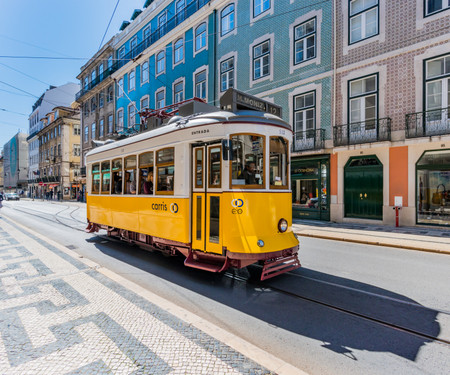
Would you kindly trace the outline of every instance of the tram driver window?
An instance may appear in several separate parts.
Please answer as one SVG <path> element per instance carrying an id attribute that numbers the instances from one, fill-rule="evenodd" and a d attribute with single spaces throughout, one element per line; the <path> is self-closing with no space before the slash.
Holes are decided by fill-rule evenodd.
<path id="1" fill-rule="evenodd" d="M 125 190 L 125 194 L 136 194 L 137 181 L 136 174 L 136 156 L 130 156 L 126 158 L 125 159 L 125 184 L 124 186 Z"/>
<path id="2" fill-rule="evenodd" d="M 281 188 L 287 188 L 288 186 L 287 177 L 288 179 L 288 144 L 287 140 L 281 137 L 270 137 L 270 168 L 269 173 L 270 183 L 270 187 L 274 189 Z"/>
<path id="3" fill-rule="evenodd" d="M 221 188 L 221 146 L 215 146 L 210 148 L 209 149 L 209 188 Z"/>
<path id="4" fill-rule="evenodd" d="M 265 148 L 264 143 L 264 137 L 262 136 L 250 134 L 238 134 L 231 137 L 233 154 L 232 165 L 232 186 L 242 188 L 264 188 L 264 152 Z"/>
<path id="5" fill-rule="evenodd" d="M 97 164 L 93 164 L 92 169 L 92 194 L 98 194 L 100 189 L 100 166 L 97 162 Z"/>
<path id="6" fill-rule="evenodd" d="M 122 194 L 123 177 L 122 170 L 122 161 L 121 159 L 117 159 L 112 161 L 112 186 L 111 194 Z"/>
<path id="7" fill-rule="evenodd" d="M 153 152 L 150 152 L 139 155 L 139 172 L 140 176 L 139 189 L 139 194 L 149 195 L 153 194 Z"/>
<path id="8" fill-rule="evenodd" d="M 157 151 L 156 155 L 157 179 L 157 188 L 156 190 L 157 194 L 164 194 L 173 195 L 174 185 L 174 148 L 168 148 Z"/>

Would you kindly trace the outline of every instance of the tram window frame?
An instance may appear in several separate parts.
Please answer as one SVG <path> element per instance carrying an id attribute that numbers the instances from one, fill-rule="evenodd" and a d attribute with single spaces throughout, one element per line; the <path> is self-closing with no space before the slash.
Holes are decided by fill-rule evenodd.
<path id="1" fill-rule="evenodd" d="M 289 185 L 289 142 L 286 138 L 279 136 L 269 136 L 269 173 L 270 189 L 288 189 Z M 272 183 L 270 175 L 272 171 L 272 164 L 271 166 L 272 156 L 271 152 L 272 148 L 272 139 L 280 139 L 284 140 L 286 147 L 284 171 L 286 180 L 286 184 L 282 184 L 282 176 L 281 179 L 281 185 L 279 185 Z M 283 161 L 278 160 L 278 167 L 282 169 L 283 165 L 282 166 Z M 277 155 L 282 155 L 281 153 Z"/>
<path id="2" fill-rule="evenodd" d="M 110 194 L 111 184 L 111 163 L 108 159 L 108 161 L 105 161 L 101 162 L 101 188 L 100 193 L 103 194 Z M 104 189 L 104 179 L 105 175 L 109 175 L 108 182 L 108 188 L 106 189 Z M 104 169 L 104 165 L 105 167 L 107 164 L 107 169 Z"/>
<path id="3" fill-rule="evenodd" d="M 137 191 L 137 156 L 135 155 L 129 155 L 124 158 L 123 170 L 125 179 L 123 179 L 123 184 L 124 194 L 127 195 L 136 195 Z M 133 169 L 133 165 L 129 166 L 128 163 L 132 160 L 134 160 L 134 167 Z M 131 187 L 132 189 L 133 181 L 135 190 L 133 194 L 131 191 Z M 130 180 L 128 181 L 127 180 L 127 173 L 130 173 Z M 134 178 L 134 181 L 132 179 L 131 178 Z"/>
<path id="4" fill-rule="evenodd" d="M 222 185 L 221 183 L 222 173 L 222 146 L 220 145 L 215 145 L 208 147 L 208 188 L 212 188 L 213 189 L 215 188 L 220 189 Z M 212 150 L 217 148 L 219 149 L 218 154 L 219 158 L 218 160 L 219 164 L 218 179 L 218 183 L 216 184 L 212 183 L 214 182 L 213 177 L 214 179 L 213 173 L 217 173 L 218 172 L 212 170 Z M 217 160 L 214 161 L 217 162 Z"/>
<path id="5" fill-rule="evenodd" d="M 230 135 L 231 145 L 233 152 L 232 151 L 233 158 L 229 161 L 231 162 L 229 180 L 230 178 L 230 185 L 231 189 L 265 189 L 266 185 L 266 144 L 266 136 L 261 134 L 251 133 L 236 133 Z M 236 151 L 234 145 L 235 140 L 232 138 L 241 136 L 257 137 L 262 139 L 262 174 L 261 183 L 257 184 L 245 184 L 245 178 L 237 178 L 234 180 L 243 180 L 244 183 L 233 183 L 233 177 L 234 165 L 238 156 Z M 255 163 L 255 168 L 258 163 L 258 159 L 254 160 L 246 160 L 246 156 L 251 154 L 247 153 L 248 154 L 242 155 L 245 159 L 240 162 L 241 168 L 240 175 L 243 175 L 245 167 L 248 164 Z M 242 163 L 244 164 L 242 169 Z"/>
<path id="6" fill-rule="evenodd" d="M 123 162 L 122 158 L 117 158 L 112 160 L 111 167 L 111 175 L 112 179 L 111 188 L 111 194 L 114 195 L 122 195 L 123 193 Z M 121 180 L 120 185 L 120 193 L 116 188 L 116 175 L 118 175 L 120 180 Z M 115 167 L 119 162 L 118 168 L 116 171 Z"/>
<path id="7" fill-rule="evenodd" d="M 155 188 L 156 195 L 174 195 L 175 181 L 175 147 L 168 147 L 155 151 L 156 158 L 155 156 L 156 174 L 156 190 Z M 165 169 L 167 173 L 171 167 L 172 169 L 172 179 L 169 185 L 171 185 L 171 190 L 160 190 L 160 170 Z M 172 150 L 172 158 L 167 161 L 159 162 L 159 154 L 167 150 Z M 171 174 L 165 173 L 164 176 L 168 176 Z"/>
<path id="8" fill-rule="evenodd" d="M 196 148 L 195 151 L 195 174 L 194 178 L 195 180 L 195 188 L 200 188 L 201 190 L 204 186 L 204 149 L 203 147 L 201 148 Z M 199 178 L 200 176 L 201 184 L 198 184 Z M 200 152 L 201 159 L 198 158 L 199 154 L 197 153 Z"/>
<path id="9" fill-rule="evenodd" d="M 149 152 L 143 153 L 138 156 L 139 160 L 139 188 L 137 193 L 140 195 L 154 195 L 154 154 L 152 150 L 151 152 Z M 150 172 L 153 177 L 152 181 L 152 186 L 151 193 L 144 193 L 144 185 L 146 181 L 144 177 L 146 177 L 150 174 Z M 150 161 L 142 161 L 143 157 L 150 155 Z M 146 171 L 146 176 L 144 176 L 144 171 Z"/>
<path id="10" fill-rule="evenodd" d="M 99 194 L 100 192 L 101 175 L 100 170 L 100 163 L 94 163 L 96 164 L 92 164 L 92 168 L 91 173 L 92 177 L 91 188 L 91 194 Z M 94 185 L 97 185 L 97 189 L 93 188 L 96 186 Z M 97 184 L 94 183 L 97 181 Z"/>

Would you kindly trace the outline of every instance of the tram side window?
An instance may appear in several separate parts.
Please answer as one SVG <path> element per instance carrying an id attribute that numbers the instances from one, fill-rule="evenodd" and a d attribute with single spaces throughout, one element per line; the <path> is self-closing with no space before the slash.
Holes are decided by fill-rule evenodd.
<path id="1" fill-rule="evenodd" d="M 231 136 L 233 157 L 232 160 L 232 179 L 231 183 L 232 187 L 247 188 L 264 188 L 264 160 L 265 140 L 263 136 L 251 134 L 237 134 Z"/>
<path id="2" fill-rule="evenodd" d="M 166 194 L 173 195 L 174 185 L 174 148 L 168 148 L 157 151 L 156 155 L 157 179 L 157 188 L 156 190 L 157 194 Z"/>
<path id="3" fill-rule="evenodd" d="M 153 194 L 153 152 L 150 152 L 139 155 L 139 171 L 140 175 L 139 190 L 139 194 L 143 194 L 148 195 Z"/>
<path id="4" fill-rule="evenodd" d="M 216 146 L 209 148 L 209 187 L 214 188 L 221 188 L 221 146 Z"/>
<path id="5" fill-rule="evenodd" d="M 101 163 L 101 172 L 102 178 L 101 193 L 104 194 L 108 194 L 110 191 L 110 163 L 111 162 L 107 161 Z"/>
<path id="6" fill-rule="evenodd" d="M 203 148 L 199 148 L 195 150 L 196 159 L 195 166 L 196 171 L 195 172 L 195 187 L 198 188 L 203 188 Z"/>
<path id="7" fill-rule="evenodd" d="M 98 163 L 92 165 L 92 194 L 98 194 L 100 189 L 100 166 Z"/>
<path id="8" fill-rule="evenodd" d="M 130 156 L 126 158 L 125 159 L 125 194 L 136 194 L 137 180 L 136 169 L 137 165 L 136 160 L 136 156 Z"/>
<path id="9" fill-rule="evenodd" d="M 288 141 L 281 137 L 270 137 L 270 169 L 269 173 L 270 183 L 270 187 L 275 189 L 278 188 L 288 188 Z"/>
<path id="10" fill-rule="evenodd" d="M 112 161 L 112 188 L 111 193 L 114 194 L 122 194 L 123 177 L 122 168 L 122 159 L 117 159 Z"/>

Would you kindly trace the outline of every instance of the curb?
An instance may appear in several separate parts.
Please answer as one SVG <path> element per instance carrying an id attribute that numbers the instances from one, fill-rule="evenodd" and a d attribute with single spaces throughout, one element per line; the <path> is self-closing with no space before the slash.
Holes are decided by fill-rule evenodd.
<path id="1" fill-rule="evenodd" d="M 393 247 L 393 248 L 409 250 L 426 252 L 450 255 L 450 251 L 444 250 L 432 249 L 419 246 L 408 245 L 404 244 L 404 245 L 395 244 L 391 242 L 375 241 L 365 240 L 361 240 L 353 238 L 348 238 L 332 236 L 311 234 L 307 234 L 299 232 L 293 231 L 297 236 L 315 238 L 345 242 L 349 242 L 361 244 L 365 244 L 377 246 Z"/>

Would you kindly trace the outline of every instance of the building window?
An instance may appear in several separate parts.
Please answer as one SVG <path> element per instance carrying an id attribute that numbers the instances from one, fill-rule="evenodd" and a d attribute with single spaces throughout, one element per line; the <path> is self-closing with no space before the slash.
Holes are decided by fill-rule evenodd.
<path id="1" fill-rule="evenodd" d="M 76 156 L 80 156 L 80 145 L 78 144 L 74 144 L 73 147 L 73 155 Z"/>
<path id="2" fill-rule="evenodd" d="M 158 17 L 158 25 L 159 37 L 161 37 L 166 33 L 167 19 L 167 12 L 165 11 L 160 15 Z"/>
<path id="3" fill-rule="evenodd" d="M 221 62 L 220 67 L 220 88 L 221 92 L 223 92 L 230 88 L 234 88 L 234 57 L 233 57 Z"/>
<path id="4" fill-rule="evenodd" d="M 148 109 L 149 107 L 149 97 L 147 96 L 141 99 L 140 107 L 141 111 L 144 109 Z"/>
<path id="5" fill-rule="evenodd" d="M 149 79 L 149 65 L 148 61 L 146 61 L 142 64 L 141 69 L 141 83 L 147 82 Z"/>
<path id="6" fill-rule="evenodd" d="M 117 111 L 117 118 L 116 131 L 119 132 L 123 131 L 123 125 L 124 127 L 123 118 L 124 114 L 123 113 L 123 109 L 121 109 Z"/>
<path id="7" fill-rule="evenodd" d="M 85 143 L 88 142 L 89 138 L 89 127 L 87 126 L 85 126 L 84 131 L 84 141 Z"/>
<path id="8" fill-rule="evenodd" d="M 165 94 L 164 90 L 161 90 L 156 93 L 156 109 L 159 109 L 165 107 Z"/>
<path id="9" fill-rule="evenodd" d="M 91 98 L 91 113 L 95 111 L 96 107 L 96 100 L 95 96 Z"/>
<path id="10" fill-rule="evenodd" d="M 100 119 L 99 124 L 99 136 L 101 139 L 104 135 L 104 119 L 102 119 L 104 118 Z"/>
<path id="11" fill-rule="evenodd" d="M 270 42 L 271 41 L 267 40 L 253 47 L 253 79 L 256 80 L 270 74 Z"/>
<path id="12" fill-rule="evenodd" d="M 426 92 L 425 96 L 426 106 L 426 110 L 438 110 L 450 107 L 450 55 L 446 55 L 441 57 L 426 61 Z"/>
<path id="13" fill-rule="evenodd" d="M 107 66 L 108 70 L 112 68 L 113 62 L 113 57 L 111 54 L 108 58 L 107 62 Z"/>
<path id="14" fill-rule="evenodd" d="M 199 51 L 205 47 L 206 47 L 206 23 L 202 23 L 202 24 L 198 26 L 195 30 L 195 51 Z"/>
<path id="15" fill-rule="evenodd" d="M 166 52 L 162 51 L 158 53 L 156 59 L 156 73 L 157 75 L 163 73 L 165 70 L 165 53 Z"/>
<path id="16" fill-rule="evenodd" d="M 94 123 L 96 122 L 92 123 L 91 128 L 91 139 L 96 139 L 96 123 Z"/>
<path id="17" fill-rule="evenodd" d="M 183 39 L 179 39 L 175 42 L 174 47 L 174 64 L 180 63 L 183 59 L 184 58 L 184 54 L 183 47 L 184 43 Z"/>
<path id="18" fill-rule="evenodd" d="M 113 93 L 114 89 L 113 91 L 113 85 L 110 85 L 107 90 L 107 101 L 108 103 L 112 101 L 113 99 L 114 94 Z"/>
<path id="19" fill-rule="evenodd" d="M 104 104 L 104 92 L 102 91 L 100 91 L 99 96 L 99 108 L 103 108 Z"/>
<path id="20" fill-rule="evenodd" d="M 309 149 L 311 145 L 310 143 L 314 144 L 315 134 L 316 105 L 315 92 L 314 91 L 294 96 L 294 137 L 295 149 Z"/>
<path id="21" fill-rule="evenodd" d="M 253 0 L 253 17 L 256 17 L 270 9 L 271 4 L 271 0 Z"/>
<path id="22" fill-rule="evenodd" d="M 203 71 L 195 75 L 195 96 L 202 99 L 206 99 L 206 70 Z"/>
<path id="23" fill-rule="evenodd" d="M 174 84 L 173 92 L 174 94 L 174 103 L 178 103 L 183 101 L 184 99 L 183 84 L 184 84 L 181 80 L 181 82 Z"/>
<path id="24" fill-rule="evenodd" d="M 74 125 L 73 130 L 73 134 L 76 135 L 80 135 L 80 126 L 81 125 L 78 124 Z"/>
<path id="25" fill-rule="evenodd" d="M 350 0 L 349 16 L 350 44 L 351 44 L 378 34 L 378 19 L 379 9 L 378 0 Z"/>
<path id="26" fill-rule="evenodd" d="M 374 75 L 360 79 L 357 79 L 349 82 L 349 119 L 351 124 L 360 123 L 361 126 L 355 127 L 355 130 L 360 131 L 375 129 L 375 121 L 377 117 L 377 75 Z"/>
<path id="27" fill-rule="evenodd" d="M 295 37 L 294 46 L 294 64 L 298 64 L 302 62 L 316 57 L 316 19 L 314 18 L 303 23 L 295 27 L 294 32 L 294 39 Z"/>
<path id="28" fill-rule="evenodd" d="M 221 13 L 221 36 L 223 36 L 234 30 L 235 18 L 235 7 L 234 2 L 223 9 Z"/>
<path id="29" fill-rule="evenodd" d="M 135 88 L 135 70 L 133 70 L 129 72 L 129 82 L 128 89 L 129 91 L 133 91 Z"/>
<path id="30" fill-rule="evenodd" d="M 425 16 L 428 16 L 433 14 L 450 8 L 450 0 L 424 0 L 425 6 Z"/>
<path id="31" fill-rule="evenodd" d="M 93 83 L 96 79 L 96 70 L 94 69 L 91 73 L 91 82 Z"/>
<path id="32" fill-rule="evenodd" d="M 143 40 L 147 40 L 150 36 L 150 32 L 151 30 L 149 25 L 148 27 L 146 27 L 143 31 Z"/>
<path id="33" fill-rule="evenodd" d="M 99 79 L 102 80 L 103 80 L 104 67 L 103 63 L 99 65 Z"/>
<path id="34" fill-rule="evenodd" d="M 128 107 L 128 128 L 131 128 L 135 126 L 136 122 L 136 109 L 133 103 Z"/>
<path id="35" fill-rule="evenodd" d="M 108 115 L 108 133 L 112 133 L 113 131 L 113 115 L 111 114 L 112 115 Z"/>
<path id="36" fill-rule="evenodd" d="M 84 90 L 88 90 L 88 77 L 87 75 L 84 79 Z"/>
<path id="37" fill-rule="evenodd" d="M 124 84 L 123 78 L 122 78 L 118 80 L 117 85 L 118 86 L 117 93 L 118 97 L 124 96 L 123 95 L 123 82 Z"/>
<path id="38" fill-rule="evenodd" d="M 185 0 L 177 0 L 175 5 L 176 17 L 176 23 L 177 25 L 185 20 L 185 11 L 186 5 Z"/>

